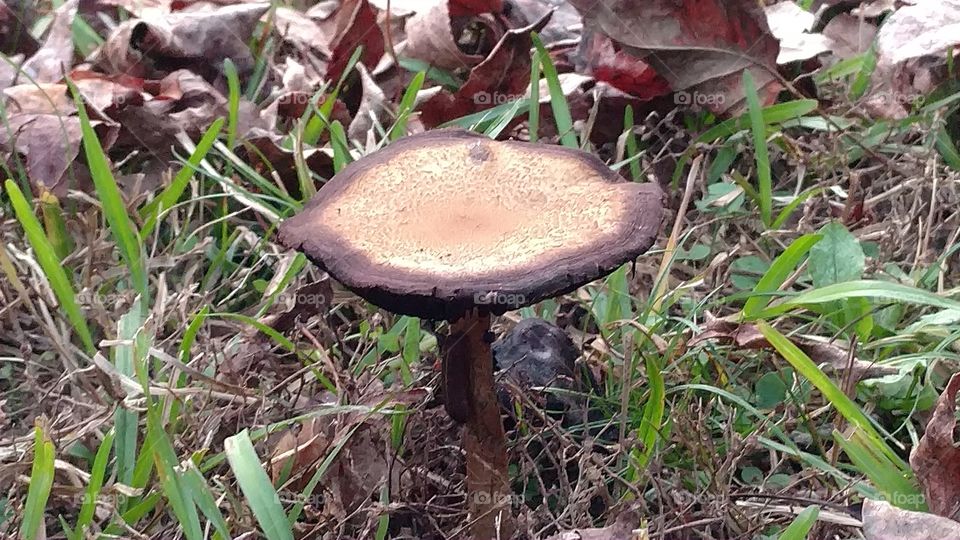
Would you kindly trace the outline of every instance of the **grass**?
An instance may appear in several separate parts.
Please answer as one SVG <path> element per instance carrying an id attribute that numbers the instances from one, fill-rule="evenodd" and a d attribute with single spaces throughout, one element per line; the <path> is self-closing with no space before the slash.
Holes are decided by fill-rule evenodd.
<path id="1" fill-rule="evenodd" d="M 956 146 L 941 121 L 956 111 L 955 95 L 924 106 L 905 122 L 873 125 L 807 98 L 762 107 L 746 73 L 747 111 L 722 122 L 706 114 L 687 113 L 683 124 L 696 128 L 677 135 L 666 122 L 647 137 L 640 110 L 624 109 L 621 155 L 606 155 L 576 126 L 555 65 L 540 39 L 534 35 L 531 96 L 450 122 L 500 137 L 526 114 L 530 139 L 593 151 L 637 182 L 674 163 L 673 184 L 688 177 L 697 194 L 652 252 L 595 284 L 521 312 L 561 323 L 577 340 L 583 366 L 598 386 L 544 390 L 548 394 L 589 404 L 591 414 L 578 422 L 559 422 L 532 405 L 541 393 L 516 396 L 513 447 L 516 506 L 528 519 L 530 532 L 546 535 L 563 528 L 602 526 L 619 501 L 636 505 L 654 532 L 685 534 L 685 522 L 699 520 L 704 535 L 791 539 L 855 533 L 817 519 L 820 506 L 852 504 L 862 497 L 883 497 L 920 510 L 918 488 L 906 461 L 947 369 L 956 370 L 960 324 L 956 256 L 955 183 L 929 184 L 929 170 L 944 178 L 957 169 Z M 272 236 L 278 221 L 299 209 L 324 181 L 303 159 L 307 149 L 328 151 L 335 172 L 366 151 L 333 116 L 334 98 L 351 85 L 347 76 L 318 92 L 282 142 L 296 152 L 297 195 L 279 177 L 248 162 L 238 150 L 238 103 L 253 94 L 228 67 L 228 112 L 195 141 L 179 140 L 176 174 L 140 201 L 125 194 L 82 106 L 83 149 L 95 189 L 89 194 L 69 193 L 57 200 L 24 191 L 30 180 L 11 170 L 0 206 L 0 267 L 7 278 L 0 291 L 18 315 L 2 312 L 0 351 L 0 405 L 6 417 L 0 456 L 17 462 L 22 475 L 0 498 L 0 535 L 36 538 L 42 529 L 71 539 L 137 533 L 159 537 L 228 538 L 254 531 L 268 539 L 289 539 L 309 531 L 378 538 L 449 533 L 463 525 L 463 479 L 455 430 L 419 388 L 435 387 L 439 329 L 419 319 L 385 314 L 335 286 L 321 294 L 326 313 L 299 297 L 326 277 L 301 256 L 277 248 Z M 798 335 L 817 335 L 894 374 L 860 380 L 805 353 L 794 341 Z M 421 72 L 411 76 L 390 122 L 374 129 L 377 147 L 401 139 L 413 128 L 417 94 L 431 78 L 457 83 L 451 75 Z M 279 478 L 273 473 L 278 438 L 298 435 L 317 418 L 325 428 L 306 445 L 317 452 L 308 468 L 286 464 Z M 863 94 L 873 68 L 869 55 L 817 80 L 851 99 Z M 757 329 L 769 346 L 754 349 L 715 339 L 689 344 L 716 319 Z M 818 503 L 796 513 L 751 514 L 735 503 L 761 496 Z M 877 176 L 861 193 L 849 188 L 850 171 Z M 676 155 L 658 154 L 673 135 L 686 146 Z M 858 218 L 850 213 L 859 199 L 879 214 Z M 279 330 L 275 326 L 292 304 L 300 316 Z M 539 106 L 541 75 L 549 93 L 549 114 Z M 507 328 L 522 315 L 507 314 L 495 328 Z M 820 271 L 830 264 L 835 282 L 823 282 Z M 355 501 L 344 485 L 366 490 Z M 542 136 L 553 122 L 558 141 Z"/>

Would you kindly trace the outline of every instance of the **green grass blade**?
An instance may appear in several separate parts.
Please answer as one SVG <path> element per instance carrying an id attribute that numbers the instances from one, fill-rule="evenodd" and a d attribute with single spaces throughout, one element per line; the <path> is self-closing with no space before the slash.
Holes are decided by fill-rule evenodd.
<path id="1" fill-rule="evenodd" d="M 910 471 L 909 465 L 886 444 L 869 419 L 853 401 L 800 349 L 782 334 L 763 320 L 757 323 L 758 329 L 779 354 L 791 364 L 797 372 L 811 382 L 846 420 L 865 434 L 875 452 L 887 456 L 895 466 L 906 474 Z"/>
<path id="2" fill-rule="evenodd" d="M 409 117 L 413 110 L 417 94 L 421 89 L 426 77 L 425 72 L 421 71 L 414 76 L 407 88 L 399 104 L 396 119 L 388 134 L 391 141 L 396 140 L 407 135 L 407 125 Z"/>
<path id="3" fill-rule="evenodd" d="M 174 448 L 162 425 L 161 414 L 162 404 L 153 401 L 148 407 L 147 415 L 148 429 L 148 438 L 152 439 L 153 445 L 153 457 L 158 477 L 165 496 L 176 519 L 181 529 L 188 540 L 202 540 L 203 536 L 202 529 L 196 507 L 192 498 L 183 484 L 177 471 L 178 461 Z"/>
<path id="4" fill-rule="evenodd" d="M 66 79 L 74 98 L 81 124 L 83 147 L 95 188 L 111 231 L 123 260 L 130 272 L 134 288 L 140 295 L 143 308 L 149 304 L 148 280 L 141 254 L 142 248 L 139 242 L 137 232 L 127 213 L 122 196 L 111 171 L 108 161 L 89 119 L 79 93 L 73 83 Z"/>
<path id="5" fill-rule="evenodd" d="M 224 60 L 224 72 L 227 78 L 228 90 L 228 112 L 227 135 L 227 147 L 233 150 L 236 140 L 239 112 L 239 105 L 241 92 L 239 76 L 235 64 L 228 58 Z"/>
<path id="6" fill-rule="evenodd" d="M 885 455 L 876 453 L 872 448 L 870 443 L 861 431 L 855 431 L 849 439 L 843 437 L 841 433 L 835 430 L 832 435 L 834 439 L 857 469 L 866 476 L 875 487 L 879 489 L 885 499 L 900 507 L 916 511 L 927 511 L 926 506 L 923 502 L 923 498 L 910 476 L 903 474 Z"/>
<path id="7" fill-rule="evenodd" d="M 748 69 L 743 74 L 743 84 L 745 91 L 753 138 L 757 171 L 759 198 L 758 202 L 762 221 L 768 228 L 772 223 L 772 180 L 770 166 L 769 152 L 766 140 L 766 128 L 761 107 L 754 80 Z"/>
<path id="8" fill-rule="evenodd" d="M 957 148 L 949 133 L 943 126 L 936 131 L 935 140 L 936 147 L 946 163 L 956 171 L 960 171 L 960 153 Z"/>
<path id="9" fill-rule="evenodd" d="M 896 283 L 872 280 L 855 280 L 827 286 L 804 293 L 792 298 L 787 302 L 773 308 L 779 310 L 784 307 L 788 309 L 805 304 L 817 304 L 853 298 L 876 298 L 949 309 L 960 309 L 960 301 L 953 300 L 918 288 Z"/>
<path id="10" fill-rule="evenodd" d="M 24 230 L 28 241 L 33 248 L 38 262 L 43 270 L 60 305 L 81 341 L 86 352 L 91 355 L 96 351 L 87 321 L 76 302 L 75 292 L 63 267 L 35 214 L 15 182 L 8 179 L 5 183 L 6 190 L 16 215 Z"/>
<path id="11" fill-rule="evenodd" d="M 182 466 L 183 472 L 179 475 L 182 484 L 193 500 L 196 505 L 210 522 L 222 539 L 226 540 L 232 538 L 229 528 L 206 481 L 193 461 L 187 459 Z"/>
<path id="12" fill-rule="evenodd" d="M 124 484 L 134 486 L 134 474 L 136 466 L 137 452 L 137 439 L 139 431 L 139 412 L 123 407 L 118 407 L 114 414 L 116 436 L 114 440 L 114 451 L 116 458 L 116 468 L 117 480 Z M 118 324 L 117 335 L 124 343 L 113 349 L 114 363 L 120 375 L 136 378 L 136 352 L 133 343 L 142 325 L 143 317 L 140 306 L 134 305 L 129 312 L 122 316 Z"/>
<path id="13" fill-rule="evenodd" d="M 262 467 L 247 431 L 246 430 L 224 440 L 225 454 L 243 493 L 249 504 L 261 528 L 268 540 L 293 540 L 292 531 L 277 494 L 268 476 Z"/>
<path id="14" fill-rule="evenodd" d="M 657 359 L 654 355 L 646 355 L 645 360 L 649 389 L 649 398 L 644 406 L 642 423 L 639 429 L 639 439 L 643 443 L 643 447 L 638 457 L 638 469 L 646 468 L 655 450 L 657 440 L 660 435 L 665 408 L 665 397 L 666 393 L 664 379 L 661 368 Z"/>
<path id="15" fill-rule="evenodd" d="M 558 72 L 541 40 L 536 33 L 532 33 L 532 37 L 547 83 L 551 100 L 551 106 L 558 131 L 561 136 L 562 145 L 571 148 L 580 148 L 568 104 L 560 83 Z"/>
<path id="16" fill-rule="evenodd" d="M 344 167 L 352 161 L 346 134 L 342 125 L 339 121 L 335 121 L 330 124 L 329 128 L 331 135 L 331 145 L 334 151 L 334 171 L 339 172 Z"/>
<path id="17" fill-rule="evenodd" d="M 54 474 L 55 449 L 52 441 L 44 430 L 39 420 L 35 426 L 35 439 L 34 456 L 30 479 L 30 483 L 23 511 L 21 531 L 21 539 L 26 540 L 36 540 L 43 524 L 46 505 L 53 484 Z"/>
<path id="18" fill-rule="evenodd" d="M 110 430 L 101 442 L 93 462 L 90 479 L 85 494 L 75 529 L 77 536 L 81 538 L 93 520 L 96 503 L 103 485 L 107 467 L 116 431 Z"/>
<path id="19" fill-rule="evenodd" d="M 62 208 L 56 196 L 48 190 L 43 189 L 39 197 L 41 212 L 45 229 L 49 240 L 57 255 L 61 260 L 65 258 L 71 253 L 75 247 L 72 238 L 67 230 Z"/>
<path id="20" fill-rule="evenodd" d="M 625 149 L 625 160 L 629 161 L 631 174 L 631 179 L 635 181 L 641 181 L 641 172 L 640 163 L 637 157 L 639 157 L 638 146 L 636 136 L 633 129 L 635 122 L 633 106 L 629 105 L 625 108 L 624 119 L 624 129 L 626 134 Z"/>
<path id="21" fill-rule="evenodd" d="M 529 138 L 530 142 L 537 142 L 539 135 L 540 113 L 540 91 L 539 84 L 541 77 L 541 65 L 539 51 L 532 55 L 530 84 L 531 86 L 530 97 L 528 105 L 528 124 Z"/>
<path id="22" fill-rule="evenodd" d="M 779 540 L 805 540 L 808 534 L 816 522 L 819 515 L 819 507 L 811 505 L 799 513 L 794 520 L 779 536 Z"/>
<path id="23" fill-rule="evenodd" d="M 211 124 L 198 143 L 185 164 L 174 177 L 170 185 L 159 195 L 141 208 L 140 215 L 145 220 L 140 232 L 141 237 L 146 237 L 152 230 L 161 213 L 167 211 L 175 205 L 185 190 L 199 165 L 209 152 L 220 133 L 224 123 L 224 118 L 218 118 Z"/>
<path id="24" fill-rule="evenodd" d="M 810 250 L 823 237 L 818 234 L 808 234 L 798 238 L 787 247 L 773 262 L 770 267 L 754 288 L 751 297 L 744 303 L 743 316 L 748 319 L 758 316 L 771 300 L 771 294 L 777 291 L 778 289 L 796 268 Z"/>

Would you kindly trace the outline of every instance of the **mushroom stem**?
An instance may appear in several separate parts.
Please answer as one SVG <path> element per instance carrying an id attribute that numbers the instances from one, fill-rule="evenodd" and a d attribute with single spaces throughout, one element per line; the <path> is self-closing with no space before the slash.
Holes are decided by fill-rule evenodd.
<path id="1" fill-rule="evenodd" d="M 490 328 L 490 315 L 473 310 L 452 324 L 443 361 L 444 378 L 466 379 L 466 396 L 447 396 L 447 400 L 466 401 L 466 416 L 463 444 L 466 457 L 466 481 L 470 524 L 469 537 L 475 540 L 509 539 L 514 531 L 505 434 L 494 384 L 492 354 L 486 336 Z M 464 390 L 461 385 L 451 385 L 451 379 L 447 384 L 447 391 Z"/>

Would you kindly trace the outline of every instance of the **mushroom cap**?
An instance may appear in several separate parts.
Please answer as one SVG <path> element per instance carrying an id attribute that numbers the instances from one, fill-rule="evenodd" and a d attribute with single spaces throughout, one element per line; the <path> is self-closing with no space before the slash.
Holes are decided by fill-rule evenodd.
<path id="1" fill-rule="evenodd" d="M 302 252 L 346 287 L 372 303 L 396 313 L 431 319 L 455 319 L 475 306 L 499 314 L 563 294 L 606 275 L 645 252 L 654 243 L 662 218 L 662 192 L 656 184 L 628 182 L 592 154 L 561 147 L 510 141 L 499 142 L 464 130 L 439 130 L 403 138 L 348 165 L 323 186 L 299 214 L 284 221 L 279 228 L 279 243 Z"/>

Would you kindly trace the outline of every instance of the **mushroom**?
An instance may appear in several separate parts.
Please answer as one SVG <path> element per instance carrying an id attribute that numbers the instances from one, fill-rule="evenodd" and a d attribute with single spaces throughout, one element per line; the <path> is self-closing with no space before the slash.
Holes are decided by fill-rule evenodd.
<path id="1" fill-rule="evenodd" d="M 343 285 L 370 302 L 395 313 L 451 322 L 441 346 L 445 407 L 452 418 L 466 424 L 463 437 L 471 539 L 510 538 L 514 531 L 505 434 L 495 391 L 490 346 L 490 317 L 569 292 L 603 276 L 644 253 L 654 242 L 662 218 L 662 193 L 657 185 L 627 182 L 594 156 L 578 150 L 512 141 L 500 142 L 463 130 L 442 130 L 406 137 L 347 166 L 324 185 L 299 214 L 283 222 L 278 231 L 281 245 L 301 251 Z"/>

